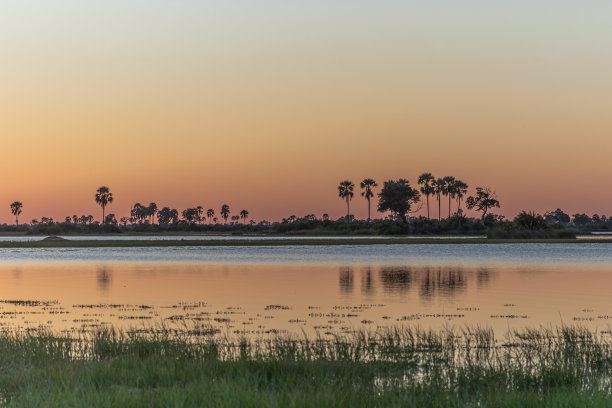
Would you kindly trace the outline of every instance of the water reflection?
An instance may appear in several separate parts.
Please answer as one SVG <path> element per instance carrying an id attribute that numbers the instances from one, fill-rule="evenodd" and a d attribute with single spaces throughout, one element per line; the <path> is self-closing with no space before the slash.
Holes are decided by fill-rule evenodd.
<path id="1" fill-rule="evenodd" d="M 418 286 L 419 297 L 423 300 L 429 300 L 436 297 L 452 297 L 457 294 L 465 292 L 468 286 L 468 282 L 474 280 L 478 289 L 487 285 L 494 275 L 491 269 L 482 266 L 476 270 L 459 266 L 418 267 L 408 266 L 386 266 L 379 268 L 378 274 L 381 285 L 386 293 L 401 295 Z M 372 280 L 372 267 L 368 267 L 362 279 L 362 293 L 369 293 L 374 284 Z M 340 274 L 344 274 L 345 268 L 340 268 Z"/>
<path id="2" fill-rule="evenodd" d="M 368 264 L 344 265 L 267 264 L 263 265 L 184 263 L 92 263 L 0 265 L 0 329 L 31 328 L 42 324 L 52 329 L 95 328 L 109 323 L 124 328 L 145 324 L 197 324 L 213 330 L 258 334 L 274 331 L 300 333 L 304 330 L 316 330 L 323 333 L 398 324 L 412 324 L 435 328 L 448 324 L 493 327 L 504 331 L 511 327 L 533 326 L 576 322 L 601 327 L 612 321 L 612 307 L 608 294 L 612 279 L 609 266 L 542 265 L 538 266 L 510 265 L 473 266 L 455 265 L 429 266 L 407 265 L 383 266 Z"/>
<path id="3" fill-rule="evenodd" d="M 339 283 L 340 291 L 344 293 L 350 293 L 353 291 L 354 279 L 353 267 L 341 267 L 339 271 Z"/>
<path id="4" fill-rule="evenodd" d="M 97 282 L 97 287 L 100 292 L 108 292 L 110 288 L 112 280 L 112 271 L 108 265 L 99 266 L 96 274 Z"/>

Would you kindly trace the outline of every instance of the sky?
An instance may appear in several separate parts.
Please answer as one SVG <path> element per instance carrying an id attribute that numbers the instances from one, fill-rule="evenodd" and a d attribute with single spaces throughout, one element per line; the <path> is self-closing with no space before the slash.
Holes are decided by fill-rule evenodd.
<path id="1" fill-rule="evenodd" d="M 522 210 L 542 212 L 560 207 L 569 213 L 582 212 L 612 215 L 611 161 L 612 106 L 612 3 L 608 1 L 521 0 L 505 1 L 313 0 L 309 1 L 243 0 L 206 1 L 116 0 L 4 0 L 0 4 L 0 222 L 14 222 L 8 207 L 15 199 L 24 203 L 22 219 L 88 214 L 101 217 L 93 195 L 99 186 L 108 185 L 116 200 L 106 211 L 124 217 L 136 201 L 180 209 L 200 205 L 218 210 L 226 202 L 235 214 L 246 208 L 254 220 L 327 213 L 334 219 L 344 214 L 346 205 L 337 195 L 337 183 L 348 178 L 357 184 L 366 177 L 379 181 L 406 177 L 414 184 L 423 171 L 439 177 L 452 175 L 468 183 L 471 194 L 476 186 L 492 187 L 502 204 L 498 212 L 510 218 Z M 366 201 L 356 193 L 351 210 L 358 217 L 367 217 Z"/>

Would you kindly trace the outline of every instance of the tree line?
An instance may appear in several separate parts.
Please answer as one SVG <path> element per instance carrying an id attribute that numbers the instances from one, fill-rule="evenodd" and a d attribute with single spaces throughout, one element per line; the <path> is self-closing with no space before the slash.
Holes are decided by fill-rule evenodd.
<path id="1" fill-rule="evenodd" d="M 418 178 L 419 189 L 412 187 L 407 179 L 389 180 L 385 181 L 378 195 L 378 203 L 377 208 L 379 212 L 390 212 L 396 217 L 404 222 L 407 222 L 407 213 L 419 211 L 420 207 L 413 211 L 413 207 L 421 202 L 421 198 L 425 195 L 425 204 L 427 208 L 427 218 L 430 219 L 430 197 L 436 198 L 438 205 L 438 221 L 442 219 L 442 197 L 448 197 L 448 218 L 452 217 L 451 203 L 455 200 L 457 211 L 453 214 L 462 215 L 461 203 L 468 192 L 468 184 L 452 176 L 436 178 L 430 173 L 422 173 Z M 474 195 L 468 197 L 465 201 L 466 207 L 481 212 L 483 221 L 490 209 L 500 207 L 500 203 L 495 194 L 489 187 L 477 187 Z M 350 209 L 350 203 L 354 196 L 355 184 L 349 180 L 339 182 L 338 188 L 338 196 L 346 202 L 347 213 L 346 218 L 347 222 L 351 220 Z M 379 186 L 373 178 L 366 178 L 360 182 L 361 194 L 367 201 L 368 213 L 368 222 L 371 218 L 371 200 L 375 196 L 374 189 Z"/>

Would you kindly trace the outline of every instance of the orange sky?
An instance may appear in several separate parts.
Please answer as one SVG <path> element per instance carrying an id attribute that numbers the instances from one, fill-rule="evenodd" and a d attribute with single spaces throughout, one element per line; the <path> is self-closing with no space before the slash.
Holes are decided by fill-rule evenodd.
<path id="1" fill-rule="evenodd" d="M 340 180 L 407 178 L 413 182 L 426 170 L 437 176 L 453 175 L 473 186 L 490 186 L 498 192 L 504 215 L 511 217 L 522 209 L 540 211 L 561 207 L 570 213 L 582 212 L 612 215 L 610 169 L 612 117 L 607 110 L 612 100 L 610 5 L 602 2 L 516 2 L 502 6 L 483 1 L 451 2 L 385 2 L 377 6 L 361 1 L 318 2 L 230 1 L 221 6 L 186 0 L 179 5 L 160 1 L 101 2 L 94 4 L 65 0 L 50 2 L 8 2 L 0 5 L 0 131 L 3 154 L 0 166 L 0 222 L 13 222 L 8 205 L 16 199 L 24 202 L 23 221 L 47 215 L 61 220 L 67 215 L 100 214 L 92 198 L 97 187 L 108 184 L 117 199 L 108 211 L 125 216 L 133 203 L 155 201 L 159 206 L 216 208 L 227 202 L 236 214 L 245 207 L 256 221 L 310 213 L 341 216 L 346 208 L 335 192 Z M 352 204 L 358 218 L 367 216 L 365 201 L 357 196 Z"/>

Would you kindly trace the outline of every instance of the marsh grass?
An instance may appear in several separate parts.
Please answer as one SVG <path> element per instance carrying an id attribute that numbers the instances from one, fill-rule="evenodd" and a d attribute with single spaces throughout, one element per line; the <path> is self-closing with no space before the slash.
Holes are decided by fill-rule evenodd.
<path id="1" fill-rule="evenodd" d="M 43 331 L 7 332 L 0 335 L 0 406 L 404 406 L 610 406 L 612 402 L 611 389 L 612 340 L 607 332 L 594 332 L 580 327 L 538 328 L 511 332 L 502 339 L 496 339 L 492 330 L 476 327 L 433 331 L 406 326 L 395 326 L 327 338 L 278 336 L 256 339 L 203 334 L 192 330 L 173 331 L 164 329 L 119 331 L 111 328 L 82 332 L 69 338 Z"/>

